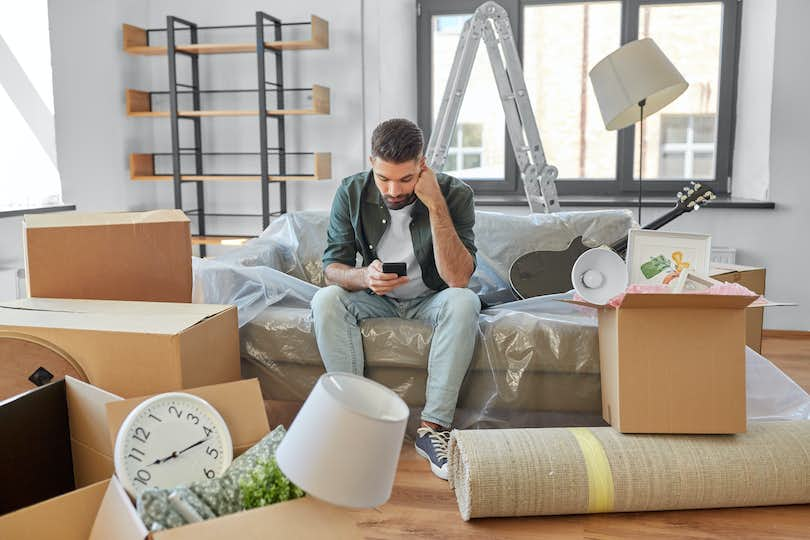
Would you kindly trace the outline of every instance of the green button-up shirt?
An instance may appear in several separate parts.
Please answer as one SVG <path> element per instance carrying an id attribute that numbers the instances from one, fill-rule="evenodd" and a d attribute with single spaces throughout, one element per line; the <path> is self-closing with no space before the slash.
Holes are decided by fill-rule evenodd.
<path id="1" fill-rule="evenodd" d="M 357 253 L 362 254 L 363 266 L 367 266 L 377 258 L 376 252 L 378 244 L 390 222 L 390 216 L 382 196 L 375 183 L 372 171 L 367 171 L 345 178 L 338 187 L 333 201 L 327 236 L 327 245 L 323 258 L 323 269 L 333 263 L 341 263 L 355 267 Z M 438 172 L 436 178 L 446 202 L 458 236 L 472 256 L 474 266 L 476 253 L 473 229 L 475 218 L 473 191 L 469 186 L 454 177 Z M 449 287 L 439 275 L 434 256 L 429 210 L 418 198 L 414 203 L 410 227 L 414 252 L 422 271 L 422 277 L 426 286 L 437 291 Z"/>

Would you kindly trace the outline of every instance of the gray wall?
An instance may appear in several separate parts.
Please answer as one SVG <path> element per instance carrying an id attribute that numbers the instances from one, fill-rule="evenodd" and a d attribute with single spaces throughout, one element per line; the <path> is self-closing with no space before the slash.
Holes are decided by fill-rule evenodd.
<path id="1" fill-rule="evenodd" d="M 338 179 L 365 167 L 369 133 L 380 120 L 394 116 L 416 117 L 415 0 L 370 0 L 283 2 L 188 0 L 136 2 L 85 0 L 67 3 L 50 0 L 50 16 L 55 95 L 57 150 L 66 202 L 77 204 L 80 210 L 121 210 L 172 206 L 171 186 L 129 182 L 127 157 L 130 152 L 165 151 L 168 147 L 168 120 L 127 119 L 124 113 L 124 88 L 155 89 L 166 87 L 166 58 L 132 57 L 121 52 L 120 22 L 144 26 L 163 26 L 167 12 L 205 24 L 248 24 L 255 9 L 263 9 L 287 20 L 306 20 L 313 13 L 330 21 L 330 50 L 285 53 L 286 85 L 324 84 L 332 89 L 332 116 L 289 120 L 288 144 L 290 148 L 333 152 L 333 177 Z M 800 204 L 810 202 L 810 184 L 804 163 L 810 144 L 810 109 L 804 105 L 810 90 L 805 51 L 810 50 L 810 37 L 804 28 L 810 23 L 810 3 L 800 0 L 745 0 L 734 180 L 736 190 L 752 196 L 765 194 L 777 203 L 777 210 L 705 210 L 681 218 L 668 229 L 711 233 L 714 244 L 737 247 L 739 263 L 767 266 L 769 298 L 801 302 L 800 308 L 775 308 L 766 314 L 767 327 L 810 330 L 810 287 L 800 285 L 810 261 L 806 231 L 810 230 L 810 215 Z M 233 55 L 201 59 L 202 84 L 209 87 L 255 87 L 252 55 Z M 212 119 L 204 122 L 206 149 L 254 151 L 257 143 L 255 119 Z M 257 212 L 260 206 L 257 185 L 221 186 L 212 184 L 205 187 L 210 211 Z M 0 297 L 13 296 L 13 283 L 7 270 L 21 266 L 20 219 L 5 219 L 0 221 Z M 338 180 L 289 186 L 289 209 L 328 208 Z M 256 232 L 256 220 L 232 219 L 210 224 L 216 231 L 238 233 Z M 644 222 L 660 212 L 646 210 Z M 522 213 L 527 209 L 511 208 L 503 210 Z M 188 195 L 186 207 L 193 207 L 193 198 Z"/>

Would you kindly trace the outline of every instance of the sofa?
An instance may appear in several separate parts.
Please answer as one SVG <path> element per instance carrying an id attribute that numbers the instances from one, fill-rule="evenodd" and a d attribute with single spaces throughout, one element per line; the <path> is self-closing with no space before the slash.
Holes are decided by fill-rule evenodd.
<path id="1" fill-rule="evenodd" d="M 508 283 L 509 266 L 518 256 L 533 250 L 562 250 L 578 235 L 590 246 L 617 241 L 634 223 L 630 212 L 622 209 L 545 214 L 515 215 L 477 211 L 475 228 L 478 266 L 469 286 L 491 307 L 482 311 L 473 362 L 461 388 L 455 422 L 457 427 L 503 427 L 602 424 L 596 317 L 592 310 L 561 302 L 563 295 L 516 301 Z M 321 258 L 325 244 L 328 212 L 295 212 L 278 218 L 260 237 L 216 260 L 195 260 L 195 297 L 209 301 L 238 304 L 240 311 L 240 337 L 243 377 L 258 377 L 266 400 L 301 403 L 324 370 L 316 342 L 308 301 L 324 282 Z M 361 322 L 367 376 L 395 390 L 416 413 L 424 403 L 427 361 L 432 329 L 427 323 L 397 319 L 372 319 Z"/>

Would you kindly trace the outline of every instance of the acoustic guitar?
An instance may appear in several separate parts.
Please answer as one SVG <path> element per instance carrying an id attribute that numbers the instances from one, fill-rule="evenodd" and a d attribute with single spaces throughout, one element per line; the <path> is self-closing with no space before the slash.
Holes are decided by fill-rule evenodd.
<path id="1" fill-rule="evenodd" d="M 520 299 L 524 299 L 543 295 L 560 293 L 572 290 L 571 271 L 575 262 L 581 254 L 591 248 L 583 244 L 581 235 L 573 240 L 567 248 L 561 251 L 535 251 L 522 255 L 511 264 L 509 275 L 510 285 L 514 294 Z M 677 193 L 675 208 L 641 228 L 655 231 L 669 223 L 681 215 L 695 210 L 716 197 L 707 186 L 693 182 Z M 627 235 L 610 246 L 615 251 L 624 258 L 626 252 L 628 237 Z"/>

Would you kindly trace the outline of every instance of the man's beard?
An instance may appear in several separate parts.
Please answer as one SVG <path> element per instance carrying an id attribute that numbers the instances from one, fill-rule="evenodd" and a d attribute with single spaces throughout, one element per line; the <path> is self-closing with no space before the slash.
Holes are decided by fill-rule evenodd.
<path id="1" fill-rule="evenodd" d="M 417 199 L 416 194 L 413 192 L 400 201 L 394 202 L 390 201 L 388 196 L 383 197 L 385 204 L 389 209 L 394 210 L 398 210 L 403 208 L 413 203 Z"/>

